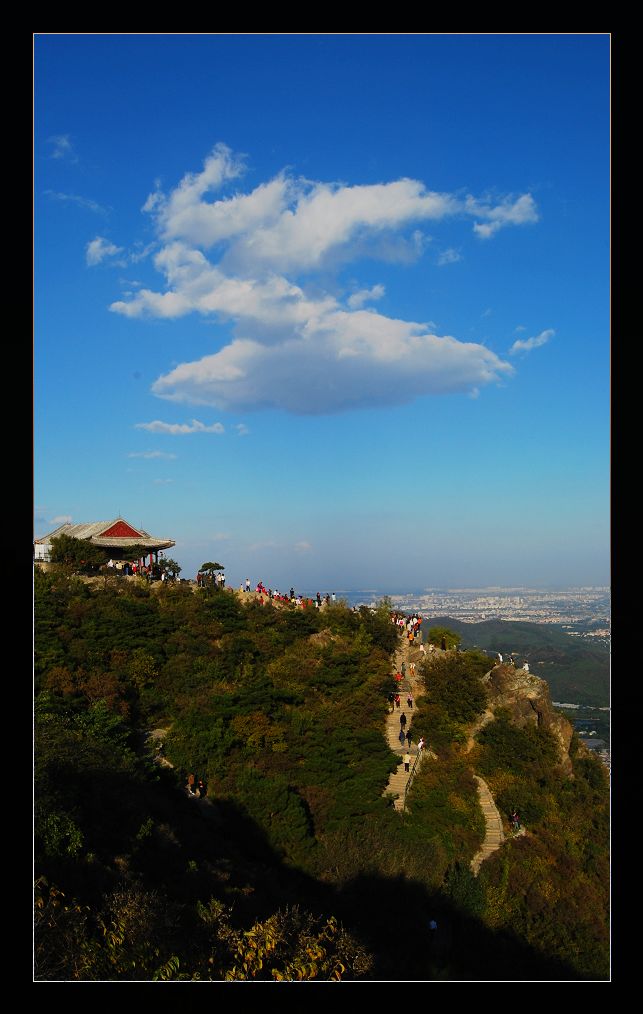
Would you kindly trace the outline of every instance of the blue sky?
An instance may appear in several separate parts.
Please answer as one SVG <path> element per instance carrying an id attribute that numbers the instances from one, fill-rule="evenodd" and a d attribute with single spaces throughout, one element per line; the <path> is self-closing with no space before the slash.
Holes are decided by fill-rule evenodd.
<path id="1" fill-rule="evenodd" d="M 228 578 L 310 590 L 609 583 L 609 37 L 605 35 L 220 35 L 45 35 L 35 37 L 35 533 L 42 536 L 66 518 L 81 523 L 119 516 L 177 544 L 172 554 L 191 578 L 206 559 L 225 563 Z"/>

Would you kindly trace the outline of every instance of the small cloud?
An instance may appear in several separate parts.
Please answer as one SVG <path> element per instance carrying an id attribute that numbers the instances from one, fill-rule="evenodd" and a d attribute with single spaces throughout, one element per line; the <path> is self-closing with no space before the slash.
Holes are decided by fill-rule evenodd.
<path id="1" fill-rule="evenodd" d="M 248 551 L 252 552 L 264 549 L 275 548 L 280 548 L 279 543 L 273 540 L 268 540 L 266 541 L 261 541 L 248 545 L 247 548 Z"/>
<path id="2" fill-rule="evenodd" d="M 377 284 L 369 289 L 362 289 L 349 296 L 347 300 L 348 305 L 353 309 L 360 309 L 366 302 L 373 301 L 380 299 L 385 295 L 385 287 L 381 284 Z"/>
<path id="3" fill-rule="evenodd" d="M 216 532 L 210 537 L 212 541 L 228 541 L 231 537 L 230 533 L 224 532 Z"/>
<path id="4" fill-rule="evenodd" d="M 174 479 L 156 479 L 152 482 L 157 485 L 168 484 L 174 483 Z"/>
<path id="5" fill-rule="evenodd" d="M 208 426 L 195 419 L 190 423 L 178 424 L 179 423 L 171 424 L 157 420 L 147 423 L 143 423 L 135 424 L 135 428 L 140 428 L 148 431 L 148 432 L 163 433 L 174 435 L 181 435 L 200 432 L 221 434 L 225 431 L 223 425 L 218 422 Z"/>
<path id="6" fill-rule="evenodd" d="M 156 450 L 156 451 L 131 452 L 127 455 L 130 458 L 157 459 L 176 459 L 177 455 L 175 454 Z"/>
<path id="7" fill-rule="evenodd" d="M 462 255 L 454 248 L 449 248 L 440 253 L 437 262 L 438 266 L 442 266 L 458 262 L 463 259 Z"/>
<path id="8" fill-rule="evenodd" d="M 87 244 L 86 251 L 86 263 L 90 266 L 94 266 L 102 262 L 106 257 L 110 257 L 122 252 L 123 248 L 116 246 L 102 237 L 98 236 Z"/>
<path id="9" fill-rule="evenodd" d="M 514 330 L 516 334 L 517 333 L 522 332 L 527 330 L 527 328 L 526 327 L 522 325 L 518 325 Z"/>
<path id="10" fill-rule="evenodd" d="M 483 239 L 491 238 L 503 225 L 499 222 L 494 222 L 490 223 L 474 223 L 473 229 L 476 235 Z"/>
<path id="11" fill-rule="evenodd" d="M 63 202 L 70 202 L 90 211 L 103 215 L 108 215 L 108 209 L 102 206 L 95 201 L 78 195 L 47 190 L 43 193 L 52 199 Z"/>
<path id="12" fill-rule="evenodd" d="M 294 545 L 295 551 L 300 552 L 306 552 L 312 550 L 312 545 L 308 542 L 303 540 L 298 542 Z"/>
<path id="13" fill-rule="evenodd" d="M 54 146 L 50 157 L 54 159 L 64 159 L 73 162 L 77 162 L 78 160 L 73 148 L 69 135 L 56 135 L 49 138 L 48 143 Z"/>
<path id="14" fill-rule="evenodd" d="M 61 515 L 55 517 L 51 519 L 51 524 L 60 524 L 71 523 L 72 519 L 72 515 Z"/>
<path id="15" fill-rule="evenodd" d="M 155 241 L 153 241 L 145 246 L 138 240 L 134 245 L 136 249 L 129 254 L 129 261 L 132 263 L 137 263 L 145 258 L 155 249 L 157 245 Z"/>
<path id="16" fill-rule="evenodd" d="M 155 190 L 149 194 L 144 204 L 141 208 L 141 212 L 150 213 L 165 201 L 165 196 L 162 191 L 161 188 L 160 180 L 156 180 L 155 185 Z"/>
<path id="17" fill-rule="evenodd" d="M 481 315 L 481 319 L 487 318 L 491 316 L 493 312 L 492 308 L 486 308 Z"/>
<path id="18" fill-rule="evenodd" d="M 548 329 L 543 331 L 538 335 L 525 340 L 516 340 L 508 352 L 513 355 L 520 353 L 525 353 L 542 346 L 548 342 L 553 337 L 556 332 L 552 329 Z"/>
<path id="19" fill-rule="evenodd" d="M 516 225 L 531 224 L 537 222 L 539 218 L 535 202 L 530 194 L 525 194 L 515 200 L 508 196 L 498 204 L 493 206 L 482 202 L 471 197 L 467 198 L 465 205 L 468 212 L 478 217 L 485 218 L 487 222 L 475 222 L 473 228 L 476 235 L 482 239 L 489 239 L 502 228 L 508 225 Z"/>
<path id="20" fill-rule="evenodd" d="M 250 431 L 246 424 L 242 423 L 237 423 L 234 428 L 237 430 L 237 434 L 240 436 L 249 435 Z"/>

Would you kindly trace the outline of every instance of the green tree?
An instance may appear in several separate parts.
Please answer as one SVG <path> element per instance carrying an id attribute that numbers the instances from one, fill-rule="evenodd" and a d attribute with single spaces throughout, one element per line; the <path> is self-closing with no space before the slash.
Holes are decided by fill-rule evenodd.
<path id="1" fill-rule="evenodd" d="M 217 562 L 206 562 L 201 565 L 200 571 L 204 573 L 209 573 L 217 571 L 225 571 L 225 566 Z"/>
<path id="2" fill-rule="evenodd" d="M 461 641 L 461 636 L 457 633 L 447 628 L 435 626 L 429 629 L 428 634 L 428 642 L 441 648 L 444 639 L 447 650 L 453 650 Z"/>
<path id="3" fill-rule="evenodd" d="M 74 572 L 92 573 L 97 571 L 108 561 L 108 555 L 105 550 L 92 544 L 87 540 L 77 539 L 63 533 L 51 539 L 50 559 L 52 563 L 60 564 Z"/>
<path id="4" fill-rule="evenodd" d="M 176 578 L 182 570 L 182 568 L 176 561 L 171 558 L 166 558 L 161 561 L 161 569 L 172 575 L 173 578 Z"/>
<path id="5" fill-rule="evenodd" d="M 436 708 L 442 711 L 454 722 L 462 724 L 472 721 L 483 711 L 486 703 L 486 693 L 480 678 L 484 673 L 487 662 L 481 659 L 478 652 L 466 652 L 455 655 L 440 656 L 435 659 L 428 660 L 422 665 L 421 672 L 427 692 L 427 702 L 429 709 Z"/>

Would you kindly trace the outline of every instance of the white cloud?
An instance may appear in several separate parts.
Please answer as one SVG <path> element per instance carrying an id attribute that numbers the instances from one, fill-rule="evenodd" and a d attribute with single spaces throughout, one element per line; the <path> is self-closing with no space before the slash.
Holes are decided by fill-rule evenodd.
<path id="1" fill-rule="evenodd" d="M 324 413 L 376 404 L 397 404 L 424 395 L 456 391 L 467 392 L 510 375 L 514 369 L 483 346 L 435 334 L 435 324 L 391 319 L 365 306 L 385 295 L 382 284 L 356 290 L 342 304 L 321 285 L 322 274 L 314 286 L 302 280 L 318 271 L 335 270 L 351 259 L 367 257 L 403 263 L 418 259 L 431 239 L 418 226 L 426 221 L 438 223 L 451 219 L 474 219 L 474 233 L 487 240 L 502 228 L 533 223 L 539 218 L 531 194 L 481 198 L 429 191 L 421 181 L 406 178 L 369 185 L 314 182 L 282 173 L 246 192 L 226 193 L 224 189 L 244 172 L 244 159 L 218 144 L 197 173 L 189 173 L 166 195 L 157 184 L 142 208 L 152 217 L 160 246 L 153 263 L 166 282 L 161 292 L 145 287 L 112 303 L 110 309 L 125 316 L 176 319 L 192 312 L 232 325 L 233 336 L 222 348 L 193 362 L 184 362 L 157 380 L 152 389 L 159 397 L 240 412 L 268 406 L 299 413 Z M 162 432 L 197 432 L 194 426 L 155 422 L 141 425 Z M 453 246 L 440 253 L 437 264 L 455 263 L 463 255 Z M 100 258 L 120 252 L 119 248 L 105 249 L 99 236 L 92 256 Z"/>
<path id="2" fill-rule="evenodd" d="M 156 479 L 152 482 L 157 485 L 170 484 L 174 482 L 174 480 L 172 479 Z"/>
<path id="3" fill-rule="evenodd" d="M 86 263 L 90 266 L 94 266 L 100 263 L 107 257 L 111 257 L 122 252 L 123 248 L 118 247 L 102 237 L 98 236 L 87 244 L 86 249 Z"/>
<path id="4" fill-rule="evenodd" d="M 158 459 L 176 459 L 177 455 L 172 453 L 155 450 L 156 451 L 130 452 L 128 455 L 129 458 Z"/>
<path id="5" fill-rule="evenodd" d="M 199 173 L 187 173 L 168 197 L 157 188 L 148 198 L 142 209 L 154 216 L 159 236 L 168 243 L 176 240 L 205 249 L 227 241 L 222 266 L 232 273 L 266 270 L 275 272 L 301 271 L 321 266 L 328 254 L 358 239 L 362 244 L 367 233 L 377 241 L 379 234 L 416 222 L 461 216 L 481 218 L 490 225 L 475 223 L 474 230 L 480 235 L 490 235 L 503 226 L 537 221 L 536 207 L 529 193 L 516 198 L 504 197 L 497 205 L 469 196 L 464 200 L 454 195 L 429 191 L 422 182 L 406 178 L 386 183 L 350 186 L 288 177 L 284 172 L 246 194 L 237 194 L 212 202 L 205 197 L 244 172 L 243 159 L 221 144 L 216 146 Z"/>
<path id="6" fill-rule="evenodd" d="M 136 249 L 135 249 L 129 253 L 129 261 L 132 263 L 137 263 L 147 257 L 157 245 L 156 240 L 144 246 L 138 240 L 134 245 Z"/>
<path id="7" fill-rule="evenodd" d="M 46 190 L 43 194 L 53 199 L 64 202 L 71 202 L 85 209 L 104 215 L 108 215 L 108 209 L 102 206 L 95 201 L 78 195 Z"/>
<path id="8" fill-rule="evenodd" d="M 312 545 L 308 542 L 304 540 L 297 542 L 294 546 L 295 552 L 307 552 L 313 549 Z"/>
<path id="9" fill-rule="evenodd" d="M 385 287 L 381 284 L 375 284 L 372 288 L 359 290 L 348 297 L 347 302 L 348 306 L 352 309 L 359 309 L 367 302 L 381 299 L 385 294 Z"/>
<path id="10" fill-rule="evenodd" d="M 514 355 L 520 353 L 525 353 L 542 346 L 548 342 L 555 334 L 554 329 L 548 329 L 543 331 L 538 335 L 525 340 L 516 340 L 510 348 L 510 354 Z"/>
<path id="11" fill-rule="evenodd" d="M 252 340 L 237 339 L 218 352 L 191 363 L 184 363 L 157 380 L 152 389 L 155 394 L 173 401 L 204 404 L 231 411 L 244 411 L 254 408 L 278 408 L 298 414 L 321 414 L 378 405 L 402 404 L 422 395 L 466 391 L 513 374 L 513 368 L 483 346 L 426 333 L 422 325 L 393 320 L 368 311 L 335 311 L 307 328 L 305 335 L 291 337 L 270 346 Z"/>
<path id="12" fill-rule="evenodd" d="M 248 435 L 250 431 L 247 425 L 243 423 L 238 423 L 240 424 L 235 424 L 235 428 L 239 436 L 243 436 Z"/>
<path id="13" fill-rule="evenodd" d="M 458 262 L 463 259 L 462 255 L 454 248 L 448 248 L 440 253 L 437 260 L 438 266 L 443 266 L 449 264 Z"/>
<path id="14" fill-rule="evenodd" d="M 508 225 L 516 225 L 531 224 L 537 222 L 539 218 L 534 200 L 530 194 L 525 194 L 514 200 L 511 196 L 505 198 L 496 206 L 483 203 L 471 197 L 466 198 L 467 213 L 486 220 L 486 222 L 474 222 L 474 232 L 482 239 L 489 239 L 502 228 Z"/>
<path id="15" fill-rule="evenodd" d="M 65 134 L 63 135 L 56 135 L 49 138 L 47 142 L 54 146 L 50 156 L 52 159 L 65 159 L 74 162 L 78 161 L 77 157 L 74 151 L 69 135 Z"/>
<path id="16" fill-rule="evenodd" d="M 72 522 L 72 515 L 60 515 L 51 519 L 51 523 L 59 525 Z"/>
<path id="17" fill-rule="evenodd" d="M 147 423 L 141 423 L 135 424 L 135 427 L 156 433 L 162 433 L 174 435 L 181 435 L 200 432 L 222 434 L 224 431 L 224 426 L 218 422 L 208 426 L 195 419 L 191 423 L 177 424 L 171 424 L 157 420 Z"/>

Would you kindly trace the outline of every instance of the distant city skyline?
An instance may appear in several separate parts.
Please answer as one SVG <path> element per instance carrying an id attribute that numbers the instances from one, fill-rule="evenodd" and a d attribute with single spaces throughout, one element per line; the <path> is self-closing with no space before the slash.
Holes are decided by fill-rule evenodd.
<path id="1" fill-rule="evenodd" d="M 106 35 L 35 34 L 35 535 L 43 536 L 65 520 L 80 523 L 118 517 L 177 544 L 171 553 L 190 578 L 207 559 L 224 563 L 229 582 L 328 590 L 369 587 L 609 586 L 610 39 L 608 34 L 466 35 Z"/>

